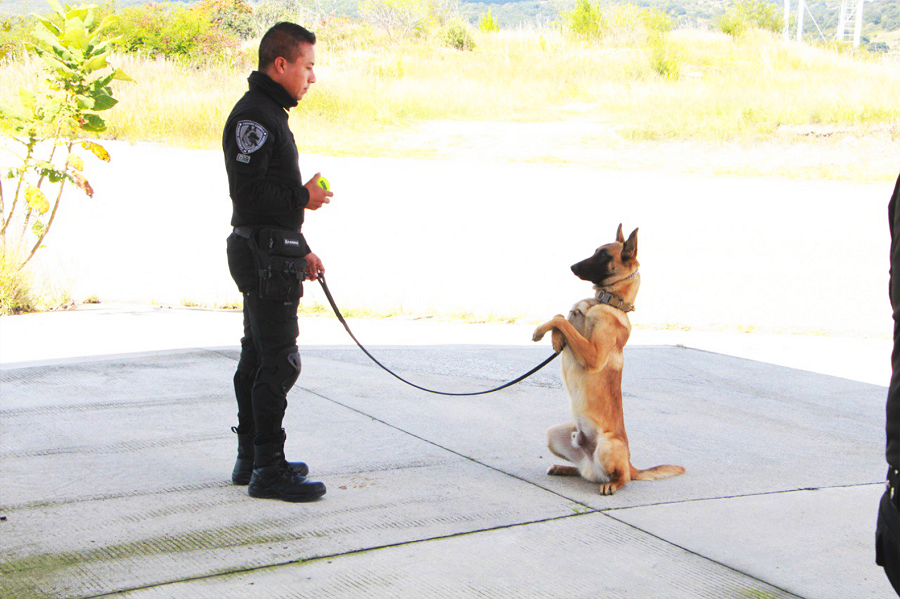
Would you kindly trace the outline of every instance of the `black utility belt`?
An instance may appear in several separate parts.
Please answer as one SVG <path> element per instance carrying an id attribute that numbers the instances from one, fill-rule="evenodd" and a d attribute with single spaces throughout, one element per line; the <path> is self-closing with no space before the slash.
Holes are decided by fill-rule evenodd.
<path id="1" fill-rule="evenodd" d="M 258 276 L 257 290 L 260 298 L 287 302 L 299 299 L 303 294 L 302 283 L 305 277 L 306 262 L 305 257 L 309 251 L 302 234 L 298 231 L 270 228 L 254 228 L 242 226 L 234 228 L 234 234 L 246 239 L 253 254 Z"/>

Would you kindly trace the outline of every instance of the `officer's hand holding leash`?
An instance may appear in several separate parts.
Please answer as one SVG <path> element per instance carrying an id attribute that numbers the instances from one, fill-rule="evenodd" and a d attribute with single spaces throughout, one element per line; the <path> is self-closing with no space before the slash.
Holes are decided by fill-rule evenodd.
<path id="1" fill-rule="evenodd" d="M 333 193 L 324 189 L 319 185 L 320 173 L 316 173 L 304 186 L 309 192 L 309 201 L 305 208 L 308 210 L 318 210 L 322 205 L 330 203 L 330 199 L 333 195 Z"/>
<path id="2" fill-rule="evenodd" d="M 319 274 L 324 275 L 324 267 L 321 260 L 313 253 L 311 252 L 305 256 L 306 263 L 305 280 L 313 281 L 317 280 Z"/>

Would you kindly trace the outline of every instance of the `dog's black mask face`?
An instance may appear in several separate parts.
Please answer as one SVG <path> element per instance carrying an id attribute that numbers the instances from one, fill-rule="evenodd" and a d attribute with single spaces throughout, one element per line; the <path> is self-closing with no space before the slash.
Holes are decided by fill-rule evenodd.
<path id="1" fill-rule="evenodd" d="M 580 279 L 599 285 L 612 274 L 613 268 L 615 262 L 612 252 L 616 248 L 610 248 L 608 244 L 597 249 L 592 256 L 571 266 L 572 272 Z"/>
<path id="2" fill-rule="evenodd" d="M 617 241 L 599 247 L 592 256 L 571 266 L 572 272 L 581 279 L 597 285 L 603 285 L 608 279 L 617 280 L 619 275 L 626 276 L 637 269 L 637 228 L 633 231 L 626 241 L 622 233 L 622 225 L 620 224 L 617 233 Z"/>

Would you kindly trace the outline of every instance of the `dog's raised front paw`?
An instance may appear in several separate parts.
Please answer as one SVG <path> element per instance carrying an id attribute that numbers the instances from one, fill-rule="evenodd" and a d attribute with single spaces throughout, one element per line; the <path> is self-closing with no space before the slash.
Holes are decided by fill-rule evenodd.
<path id="1" fill-rule="evenodd" d="M 562 352 L 566 345 L 565 337 L 558 329 L 554 329 L 552 333 L 552 346 L 554 350 L 558 353 Z"/>

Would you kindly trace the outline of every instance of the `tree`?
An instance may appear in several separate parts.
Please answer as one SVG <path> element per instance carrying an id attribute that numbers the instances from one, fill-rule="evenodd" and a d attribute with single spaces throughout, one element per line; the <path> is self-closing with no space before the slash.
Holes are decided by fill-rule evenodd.
<path id="1" fill-rule="evenodd" d="M 363 0 L 360 4 L 360 14 L 371 23 L 385 30 L 392 41 L 403 38 L 425 25 L 431 16 L 430 5 L 422 0 Z"/>
<path id="2" fill-rule="evenodd" d="M 22 152 L 9 151 L 17 158 L 14 166 L 3 169 L 4 178 L 13 181 L 12 199 L 7 211 L 4 190 L 0 184 L 0 249 L 8 260 L 12 254 L 18 263 L 16 269 L 21 270 L 41 246 L 53 223 L 67 183 L 71 183 L 90 197 L 94 191 L 84 175 L 84 161 L 75 151 L 83 150 L 104 161 L 110 161 L 109 153 L 99 144 L 85 138 L 85 134 L 99 133 L 106 129 L 106 123 L 98 113 L 113 108 L 117 103 L 111 86 L 114 81 L 133 81 L 119 68 L 101 75 L 112 66 L 107 62 L 114 40 L 104 40 L 103 35 L 112 17 L 98 21 L 95 7 L 72 7 L 48 0 L 53 12 L 49 17 L 35 16 L 36 24 L 33 36 L 39 42 L 33 49 L 44 61 L 47 91 L 19 88 L 20 107 L 0 106 L 0 117 L 15 133 L 11 138 L 24 148 Z M 57 185 L 52 206 L 45 193 L 46 187 Z M 47 159 L 39 158 L 39 152 L 49 150 Z"/>

